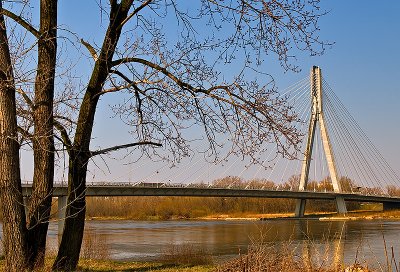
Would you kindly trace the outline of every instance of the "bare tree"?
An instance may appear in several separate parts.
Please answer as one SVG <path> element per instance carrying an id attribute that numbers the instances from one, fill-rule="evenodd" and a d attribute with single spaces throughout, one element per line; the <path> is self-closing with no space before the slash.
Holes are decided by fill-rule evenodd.
<path id="1" fill-rule="evenodd" d="M 33 187 L 32 194 L 30 198 L 30 202 L 28 218 L 29 238 L 29 255 L 30 259 L 29 266 L 43 266 L 45 253 L 48 222 L 50 215 L 54 174 L 54 153 L 53 120 L 53 109 L 56 63 L 57 41 L 57 1 L 49 0 L 41 0 L 40 7 L 40 25 L 38 41 L 38 60 L 34 91 L 34 98 L 32 111 L 34 124 L 34 137 L 32 138 L 34 154 L 34 164 Z"/>
<path id="2" fill-rule="evenodd" d="M 3 218 L 3 234 L 6 265 L 8 271 L 21 271 L 25 269 L 27 258 L 27 234 L 20 176 L 19 153 L 19 145 L 17 139 L 17 122 L 16 113 L 15 86 L 12 68 L 5 23 L 4 16 L 0 13 L 0 196 Z M 2 8 L 2 3 L 0 0 L 0 8 Z"/>
<path id="3" fill-rule="evenodd" d="M 86 41 L 82 41 L 95 61 L 93 71 L 81 105 L 73 141 L 66 137 L 65 141 L 69 154 L 69 194 L 66 221 L 59 252 L 53 269 L 73 270 L 76 266 L 83 234 L 85 211 L 85 193 L 87 164 L 92 156 L 119 149 L 121 145 L 94 152 L 90 151 L 91 134 L 98 102 L 103 95 L 116 92 L 125 94 L 126 100 L 113 108 L 133 129 L 136 142 L 123 147 L 140 145 L 143 152 L 151 157 L 160 154 L 152 147 L 161 145 L 170 153 L 169 159 L 176 160 L 187 155 L 190 148 L 188 139 L 184 137 L 183 130 L 193 127 L 201 128 L 209 145 L 206 154 L 218 157 L 218 149 L 224 144 L 221 135 L 229 135 L 232 153 L 247 155 L 257 161 L 256 155 L 266 141 L 275 143 L 278 151 L 289 158 L 296 152 L 300 133 L 293 127 L 298 118 L 284 98 L 280 97 L 272 87 L 245 80 L 247 68 L 253 67 L 252 62 L 260 63 L 265 53 L 275 52 L 285 69 L 298 69 L 290 62 L 290 48 L 292 44 L 313 54 L 324 52 L 324 43 L 318 40 L 317 29 L 318 18 L 325 13 L 319 13 L 318 1 L 233 1 L 228 3 L 211 1 L 200 1 L 196 14 L 188 11 L 177 1 L 146 1 L 136 2 L 124 0 L 120 2 L 110 1 L 109 23 L 102 46 L 97 49 Z M 168 17 L 175 14 L 178 25 L 182 26 L 180 36 L 172 49 L 157 20 Z M 245 67 L 231 80 L 222 80 L 215 68 L 222 63 L 226 64 L 242 53 Z M 198 35 L 194 26 L 197 20 L 206 23 L 213 32 L 222 29 L 234 30 L 222 36 L 203 34 Z M 123 34 L 125 41 L 120 42 L 123 27 L 132 28 Z M 214 61 L 207 61 L 209 54 L 214 55 Z M 138 34 L 134 38 L 132 32 Z"/>
<path id="4" fill-rule="evenodd" d="M 38 40 L 38 67 L 36 75 L 34 98 L 26 101 L 33 104 L 30 126 L 34 126 L 33 136 L 23 131 L 32 141 L 35 155 L 34 194 L 29 217 L 30 234 L 41 233 L 38 244 L 32 245 L 36 260 L 42 263 L 44 234 L 47 230 L 48 207 L 51 190 L 50 180 L 54 170 L 51 165 L 54 150 L 53 135 L 61 141 L 68 154 L 68 202 L 64 230 L 58 254 L 52 269 L 74 270 L 77 264 L 84 230 L 86 176 L 89 160 L 95 156 L 133 147 L 152 159 L 156 157 L 174 162 L 189 154 L 191 138 L 183 131 L 193 128 L 202 129 L 202 134 L 195 138 L 202 138 L 209 144 L 203 152 L 207 156 L 217 160 L 228 136 L 231 154 L 247 156 L 254 162 L 259 162 L 257 155 L 267 142 L 275 144 L 278 152 L 287 157 L 293 157 L 298 150 L 299 133 L 295 128 L 298 117 L 286 100 L 277 93 L 271 77 L 256 70 L 266 55 L 273 53 L 284 69 L 297 71 L 292 47 L 315 54 L 323 53 L 325 44 L 318 36 L 318 19 L 325 14 L 320 8 L 318 0 L 240 1 L 215 1 L 203 0 L 194 2 L 167 0 L 110 0 L 108 4 L 101 6 L 101 12 L 106 15 L 108 26 L 101 46 L 97 47 L 84 39 L 79 40 L 93 58 L 94 63 L 90 78 L 84 89 L 76 119 L 53 115 L 54 75 L 55 67 L 57 11 L 54 1 L 41 0 L 40 31 L 21 17 L 2 9 L 3 13 L 33 34 Z M 90 149 L 95 116 L 99 101 L 111 93 L 119 93 L 122 102 L 112 108 L 131 129 L 133 139 L 131 143 L 95 150 Z M 230 63 L 241 64 L 232 76 L 222 76 L 218 69 L 228 69 Z M 249 74 L 256 74 L 270 78 L 265 82 L 247 81 Z M 173 30 L 177 37 L 169 36 Z"/>
<path id="5" fill-rule="evenodd" d="M 33 188 L 29 203 L 29 211 L 27 215 L 27 223 L 23 214 L 24 220 L 20 222 L 24 227 L 27 232 L 22 235 L 28 237 L 25 245 L 28 258 L 25 264 L 27 268 L 32 269 L 43 265 L 45 252 L 48 223 L 51 207 L 52 193 L 54 174 L 54 150 L 53 127 L 53 111 L 54 89 L 57 43 L 57 1 L 45 0 L 40 1 L 40 28 L 38 30 L 26 20 L 22 17 L 6 9 L 1 8 L 2 14 L 4 14 L 19 25 L 34 38 L 38 53 L 37 58 L 36 78 L 34 81 L 34 95 L 33 99 L 29 97 L 27 90 L 22 82 L 18 82 L 18 92 L 24 100 L 27 109 L 23 111 L 19 108 L 18 114 L 23 118 L 28 118 L 32 123 L 34 131 L 30 131 L 30 126 L 24 127 L 21 123 L 18 129 L 22 137 L 32 142 L 32 147 L 34 151 L 34 167 Z M 8 65 L 10 72 L 16 67 L 16 58 L 17 52 L 8 53 L 9 62 L 4 63 Z M 25 44 L 16 42 L 18 43 L 13 44 L 15 50 L 18 46 L 24 48 Z M 20 39 L 13 29 L 10 34 L 16 39 Z M 23 202 L 16 198 L 14 200 L 20 204 Z M 11 54 L 14 58 L 13 63 L 11 60 Z M 14 73 L 8 75 L 12 76 L 14 81 Z M 22 3 L 24 8 L 27 3 Z"/>

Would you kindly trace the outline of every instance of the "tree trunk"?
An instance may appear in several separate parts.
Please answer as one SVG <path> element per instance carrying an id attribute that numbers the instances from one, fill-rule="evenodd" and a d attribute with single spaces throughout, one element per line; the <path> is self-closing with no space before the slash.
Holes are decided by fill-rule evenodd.
<path id="1" fill-rule="evenodd" d="M 74 271 L 78 263 L 84 230 L 85 214 L 86 209 L 85 192 L 86 188 L 85 184 L 88 158 L 81 153 L 76 153 L 72 150 L 70 151 L 69 172 L 68 197 L 66 215 L 62 239 L 59 248 L 58 254 L 53 266 L 53 270 L 68 271 Z"/>
<path id="2" fill-rule="evenodd" d="M 66 213 L 66 218 L 62 238 L 57 256 L 53 266 L 53 270 L 72 271 L 76 268 L 79 258 L 84 229 L 85 211 L 85 200 L 86 180 L 87 164 L 89 160 L 90 149 L 90 144 L 96 109 L 99 98 L 99 94 L 107 78 L 114 53 L 122 30 L 121 23 L 126 19 L 133 0 L 124 0 L 119 3 L 116 1 L 111 1 L 110 22 L 103 43 L 99 57 L 96 62 L 86 91 L 80 108 L 75 136 L 73 145 L 69 152 L 68 199 Z"/>
<path id="3" fill-rule="evenodd" d="M 5 24 L 3 15 L 0 15 L 0 196 L 3 218 L 3 239 L 5 258 L 5 271 L 21 271 L 26 268 L 27 254 L 27 235 L 25 214 L 23 202 L 20 174 L 19 153 L 19 145 L 17 141 L 17 126 L 14 75 L 13 75 Z M 0 8 L 2 8 L 2 3 L 0 0 Z"/>
<path id="4" fill-rule="evenodd" d="M 33 113 L 34 127 L 34 136 L 33 140 L 34 160 L 33 191 L 30 200 L 30 206 L 28 218 L 28 226 L 29 264 L 30 268 L 41 267 L 44 265 L 44 260 L 49 217 L 51 208 L 52 194 L 54 175 L 54 149 L 53 126 L 53 111 L 54 87 L 57 43 L 56 39 L 57 31 L 57 1 L 49 0 L 40 0 L 40 31 L 41 35 L 38 41 L 38 58 L 37 73 L 35 83 L 35 92 Z"/>

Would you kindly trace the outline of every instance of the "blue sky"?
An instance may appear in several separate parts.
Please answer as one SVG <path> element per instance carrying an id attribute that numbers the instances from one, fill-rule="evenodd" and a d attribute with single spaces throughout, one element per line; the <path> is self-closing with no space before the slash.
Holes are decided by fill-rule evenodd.
<path id="1" fill-rule="evenodd" d="M 400 1 L 374 1 L 370 0 L 358 1 L 331 1 L 322 1 L 322 6 L 331 12 L 321 19 L 321 37 L 325 40 L 335 41 L 334 45 L 321 56 L 311 57 L 306 53 L 298 51 L 296 64 L 303 70 L 299 73 L 286 72 L 273 60 L 266 60 L 263 65 L 263 69 L 274 77 L 278 86 L 284 88 L 307 76 L 312 65 L 317 65 L 322 68 L 324 76 L 328 81 L 330 85 L 372 141 L 378 148 L 389 163 L 400 176 L 400 84 L 400 37 L 399 33 L 400 25 Z M 104 32 L 105 24 L 101 24 L 99 7 L 94 0 L 79 1 L 75 0 L 59 1 L 59 20 L 71 30 L 89 41 L 101 41 Z M 129 143 L 129 135 L 120 129 L 120 125 L 109 118 L 110 113 L 107 109 L 107 102 L 102 102 L 96 117 L 93 146 L 108 146 L 117 143 Z M 138 165 L 129 165 L 125 166 L 118 160 L 108 160 L 109 170 L 101 170 L 91 165 L 91 172 L 88 177 L 89 181 L 107 180 L 122 181 L 137 181 L 134 173 L 142 170 L 136 169 Z M 30 160 L 26 158 L 23 168 L 23 177 L 28 178 L 32 172 Z M 83 58 L 79 68 L 83 76 L 87 76 L 85 72 L 90 69 L 91 62 Z M 157 173 L 157 167 L 148 167 L 147 177 L 155 173 L 160 179 L 164 178 Z M 208 173 L 203 179 L 211 179 L 219 176 Z M 173 171 L 165 167 L 165 176 L 171 176 L 168 171 Z M 103 162 L 99 161 L 100 168 L 105 169 Z M 199 169 L 200 172 L 209 170 Z"/>

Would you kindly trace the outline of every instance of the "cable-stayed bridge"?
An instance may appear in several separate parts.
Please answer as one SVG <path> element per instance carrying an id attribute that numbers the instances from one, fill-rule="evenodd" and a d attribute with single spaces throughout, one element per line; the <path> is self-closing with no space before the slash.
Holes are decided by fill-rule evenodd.
<path id="1" fill-rule="evenodd" d="M 287 198 L 296 199 L 299 201 L 304 201 L 308 199 L 327 200 L 331 200 L 335 201 L 339 198 L 344 201 L 370 202 L 383 203 L 384 210 L 400 208 L 400 197 L 384 195 L 378 195 L 358 193 L 334 192 L 321 192 L 310 190 L 305 190 L 301 191 L 297 190 L 292 191 L 286 190 L 258 188 L 260 189 L 247 188 L 223 187 L 209 185 L 205 186 L 197 184 L 175 184 L 143 183 L 136 184 L 128 183 L 108 183 L 100 184 L 88 184 L 86 192 L 86 196 L 91 197 L 101 196 L 105 197 L 128 196 L 155 196 L 214 197 L 245 197 L 268 198 Z M 60 235 L 63 230 L 63 223 L 65 216 L 65 210 L 67 203 L 67 197 L 68 189 L 66 184 L 55 184 L 54 188 L 53 197 L 58 197 L 58 231 Z M 23 184 L 23 195 L 28 196 L 31 194 L 32 184 Z M 297 215 L 295 216 L 302 216 L 305 214 Z"/>
<path id="2" fill-rule="evenodd" d="M 245 184 L 229 183 L 221 184 L 198 182 L 187 184 L 151 180 L 151 176 L 133 183 L 121 183 L 87 184 L 86 196 L 186 196 L 255 197 L 288 198 L 298 199 L 294 215 L 301 218 L 304 214 L 306 199 L 320 199 L 335 200 L 338 213 L 347 213 L 345 201 L 376 202 L 383 203 L 385 209 L 400 207 L 400 198 L 396 196 L 400 190 L 400 178 L 385 160 L 341 102 L 323 77 L 319 67 L 314 66 L 311 70 L 310 77 L 302 80 L 291 86 L 283 95 L 287 97 L 289 105 L 298 113 L 298 121 L 295 129 L 303 131 L 304 139 L 296 158 L 279 163 L 275 162 L 276 167 L 264 167 L 274 159 L 269 158 L 276 156 L 276 152 L 271 152 L 263 158 L 258 169 L 251 168 L 255 176 L 263 171 L 263 167 L 270 171 L 263 180 L 259 180 L 255 185 L 250 182 Z M 64 211 L 66 204 L 67 187 L 63 184 L 55 184 L 54 191 L 54 196 L 59 198 L 59 210 Z M 279 176 L 291 176 L 291 182 L 284 185 L 275 183 L 271 186 L 270 178 L 275 170 Z M 31 189 L 30 183 L 23 185 L 24 196 L 29 196 Z M 176 180 L 172 174 L 167 180 Z M 246 166 L 240 173 L 249 171 Z M 232 165 L 223 172 L 226 173 Z M 190 169 L 191 165 L 184 168 Z"/>

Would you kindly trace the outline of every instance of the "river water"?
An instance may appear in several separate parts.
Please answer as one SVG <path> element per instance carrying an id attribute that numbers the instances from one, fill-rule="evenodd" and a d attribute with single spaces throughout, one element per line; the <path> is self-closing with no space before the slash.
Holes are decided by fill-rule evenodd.
<path id="1" fill-rule="evenodd" d="M 111 258 L 115 260 L 134 261 L 151 261 L 156 260 L 173 246 L 189 245 L 193 248 L 212 255 L 216 261 L 223 261 L 236 256 L 240 253 L 246 253 L 250 245 L 257 245 L 261 243 L 265 245 L 279 247 L 287 245 L 299 254 L 303 253 L 305 248 L 311 248 L 311 256 L 319 255 L 324 260 L 324 254 L 338 252 L 346 264 L 350 264 L 357 260 L 360 264 L 366 261 L 373 264 L 386 263 L 386 252 L 390 259 L 393 251 L 396 261 L 400 262 L 400 221 L 388 220 L 329 221 L 277 219 L 262 221 L 234 220 L 204 220 L 172 221 L 142 221 L 120 220 L 96 220 L 86 221 L 85 229 L 90 231 L 97 241 L 103 243 L 103 247 L 107 248 Z M 48 243 L 50 247 L 56 248 L 58 239 L 57 232 L 57 222 L 51 222 L 49 228 L 49 236 Z"/>
<path id="2" fill-rule="evenodd" d="M 214 256 L 216 260 L 224 260 L 245 252 L 250 245 L 262 242 L 266 244 L 272 243 L 278 245 L 289 242 L 291 247 L 297 247 L 299 251 L 305 246 L 317 248 L 321 254 L 338 250 L 344 258 L 345 263 L 353 263 L 356 259 L 361 263 L 365 260 L 385 263 L 385 241 L 387 250 L 390 256 L 393 248 L 397 261 L 400 261 L 400 221 L 390 221 L 386 220 L 378 221 L 367 220 L 353 221 L 288 220 L 246 221 L 235 220 L 225 221 L 200 220 L 180 221 L 164 221 L 94 220 L 86 222 L 86 227 L 93 234 L 101 238 L 102 243 L 106 243 L 112 259 L 119 260 L 156 260 L 162 253 L 167 251 L 173 245 L 189 245 L 202 250 Z M 57 242 L 57 223 L 51 222 L 49 232 L 49 242 L 55 246 Z"/>

